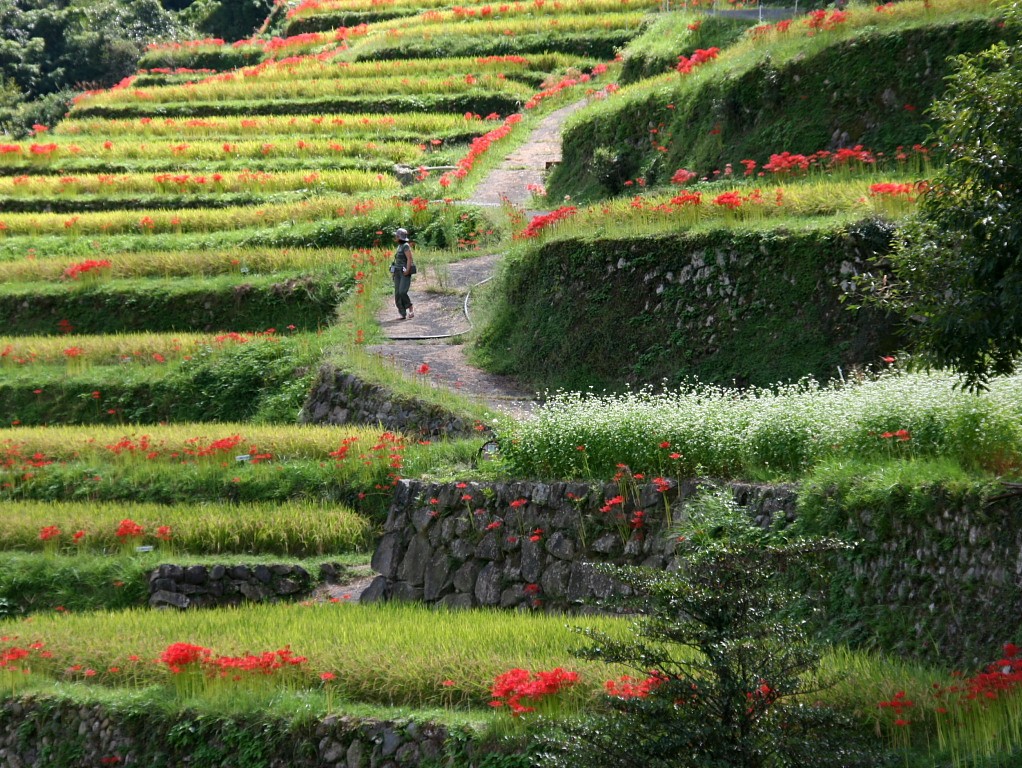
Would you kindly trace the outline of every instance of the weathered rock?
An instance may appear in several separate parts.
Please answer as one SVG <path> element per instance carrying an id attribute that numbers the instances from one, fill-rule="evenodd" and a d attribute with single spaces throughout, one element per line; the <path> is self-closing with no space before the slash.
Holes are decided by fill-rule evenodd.
<path id="1" fill-rule="evenodd" d="M 434 602 L 449 591 L 453 583 L 450 559 L 443 551 L 439 551 L 433 556 L 425 572 L 423 588 L 423 599 L 428 602 Z"/>
<path id="2" fill-rule="evenodd" d="M 427 536 L 419 533 L 412 537 L 409 543 L 403 559 L 398 569 L 397 578 L 415 586 L 421 586 L 424 580 L 426 569 L 433 555 L 432 549 Z"/>
<path id="3" fill-rule="evenodd" d="M 495 563 L 491 562 L 484 567 L 477 578 L 474 595 L 480 605 L 498 605 L 501 598 L 501 575 L 499 567 Z"/>
<path id="4" fill-rule="evenodd" d="M 381 575 L 376 577 L 364 591 L 360 597 L 360 603 L 371 603 L 384 601 L 390 597 L 390 581 L 384 576 Z"/>
<path id="5" fill-rule="evenodd" d="M 469 593 L 473 593 L 479 573 L 482 569 L 482 565 L 476 561 L 470 561 L 465 563 L 454 573 L 453 580 L 453 586 L 458 592 Z"/>
<path id="6" fill-rule="evenodd" d="M 396 579 L 403 552 L 400 536 L 396 533 L 386 533 L 381 539 L 372 557 L 371 566 L 375 572 L 388 579 Z"/>
<path id="7" fill-rule="evenodd" d="M 182 609 L 188 608 L 192 601 L 185 595 L 180 593 L 163 590 L 159 590 L 150 596 L 149 601 L 149 605 L 153 607 L 172 607 Z"/>

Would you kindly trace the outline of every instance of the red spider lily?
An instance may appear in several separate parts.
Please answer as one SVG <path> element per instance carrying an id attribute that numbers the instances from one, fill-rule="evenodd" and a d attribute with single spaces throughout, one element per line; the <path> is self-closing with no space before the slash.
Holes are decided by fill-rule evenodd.
<path id="1" fill-rule="evenodd" d="M 422 363 L 417 369 L 417 374 L 422 375 L 427 375 L 430 371 L 430 367 L 427 363 Z"/>
<path id="2" fill-rule="evenodd" d="M 91 259 L 69 265 L 63 272 L 63 277 L 71 279 L 76 279 L 83 274 L 92 272 L 111 267 L 111 262 L 105 259 L 99 260 L 93 260 Z"/>
<path id="3" fill-rule="evenodd" d="M 534 674 L 524 669 L 517 668 L 496 676 L 490 690 L 493 699 L 489 705 L 496 708 L 507 706 L 514 717 L 536 710 L 534 705 L 544 698 L 555 695 L 563 690 L 576 684 L 579 679 L 578 673 L 558 667 L 549 671 L 539 671 Z M 523 703 L 523 699 L 528 700 L 531 704 Z"/>
<path id="4" fill-rule="evenodd" d="M 201 646 L 180 642 L 169 644 L 161 654 L 158 661 L 166 665 L 170 671 L 176 674 L 181 672 L 183 668 L 193 664 L 198 664 L 209 659 L 212 654 L 211 650 Z"/>
<path id="5" fill-rule="evenodd" d="M 916 188 L 914 184 L 910 183 L 879 183 L 870 185 L 869 190 L 871 196 L 887 196 L 891 197 L 904 196 L 912 200 Z"/>
<path id="6" fill-rule="evenodd" d="M 536 236 L 546 227 L 556 222 L 570 217 L 576 214 L 578 209 L 574 206 L 563 206 L 547 214 L 534 217 L 526 228 L 520 233 L 515 235 L 515 239 L 528 239 Z"/>
<path id="7" fill-rule="evenodd" d="M 719 195 L 713 199 L 712 204 L 732 210 L 740 208 L 743 202 L 743 198 L 740 193 L 734 192 L 727 192 Z"/>
<path id="8" fill-rule="evenodd" d="M 809 12 L 806 23 L 810 30 L 810 34 L 816 30 L 829 30 L 847 21 L 848 13 L 844 11 L 836 10 L 829 13 L 823 9 Z"/>
<path id="9" fill-rule="evenodd" d="M 702 204 L 702 198 L 701 193 L 695 192 L 696 193 L 684 192 L 681 194 L 671 198 L 670 203 L 677 207 L 694 206 L 698 206 Z"/>
<path id="10" fill-rule="evenodd" d="M 604 506 L 600 508 L 600 511 L 606 513 L 613 511 L 613 507 L 624 504 L 624 496 L 619 495 L 607 500 Z"/>
<path id="11" fill-rule="evenodd" d="M 898 441 L 903 442 L 910 440 L 911 436 L 908 430 L 904 429 L 900 429 L 894 432 L 886 432 L 879 435 L 883 439 L 897 438 Z"/>
<path id="12" fill-rule="evenodd" d="M 38 538 L 42 541 L 48 541 L 58 537 L 61 535 L 60 529 L 56 526 L 51 525 L 41 528 Z"/>
<path id="13" fill-rule="evenodd" d="M 130 519 L 122 519 L 115 534 L 121 541 L 131 538 L 138 538 L 144 535 L 144 528 Z"/>
<path id="14" fill-rule="evenodd" d="M 677 72 L 684 74 L 688 74 L 696 67 L 704 64 L 717 58 L 721 49 L 717 47 L 712 47 L 708 49 L 697 49 L 690 58 L 683 55 L 678 57 L 678 63 L 675 68 Z"/>
<path id="15" fill-rule="evenodd" d="M 909 725 L 911 721 L 902 718 L 903 710 L 914 707 L 914 702 L 907 699 L 904 691 L 898 691 L 891 700 L 878 702 L 878 706 L 882 709 L 889 709 L 896 714 L 896 718 L 894 721 L 894 725 L 901 727 Z"/>
<path id="16" fill-rule="evenodd" d="M 156 533 L 156 537 L 160 540 L 166 542 L 170 541 L 172 537 L 172 530 L 171 526 L 164 525 L 158 527 Z"/>
<path id="17" fill-rule="evenodd" d="M 622 699 L 647 698 L 651 692 L 663 684 L 668 679 L 661 673 L 652 669 L 649 677 L 639 680 L 628 675 L 623 675 L 616 680 L 609 680 L 604 683 L 604 689 L 609 695 Z"/>

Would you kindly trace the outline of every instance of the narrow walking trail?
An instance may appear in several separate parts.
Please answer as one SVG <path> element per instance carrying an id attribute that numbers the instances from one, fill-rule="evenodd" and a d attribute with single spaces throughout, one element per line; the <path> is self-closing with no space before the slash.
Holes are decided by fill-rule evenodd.
<path id="1" fill-rule="evenodd" d="M 489 374 L 469 364 L 459 337 L 471 330 L 473 289 L 494 276 L 501 254 L 489 254 L 446 265 L 420 264 L 410 294 L 414 304 L 415 317 L 400 321 L 391 301 L 377 315 L 377 321 L 390 339 L 389 343 L 369 347 L 368 351 L 391 361 L 408 375 L 415 375 L 423 364 L 428 366 L 430 379 L 440 386 L 452 387 L 487 404 L 490 408 L 519 418 L 528 416 L 535 406 L 535 396 L 524 390 L 510 377 Z M 566 118 L 586 105 L 583 99 L 551 113 L 532 132 L 526 142 L 506 157 L 500 165 L 478 185 L 468 203 L 483 206 L 499 206 L 504 199 L 520 207 L 527 207 L 532 198 L 529 186 L 543 184 L 548 167 L 561 159 L 560 133 Z"/>

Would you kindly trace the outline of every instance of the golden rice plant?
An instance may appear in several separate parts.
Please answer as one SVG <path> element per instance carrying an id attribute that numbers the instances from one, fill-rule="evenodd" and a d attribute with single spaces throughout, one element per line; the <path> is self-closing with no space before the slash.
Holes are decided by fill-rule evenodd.
<path id="1" fill-rule="evenodd" d="M 153 662 L 170 643 L 185 642 L 209 648 L 218 654 L 256 653 L 290 646 L 292 651 L 308 658 L 302 682 L 306 688 L 321 688 L 321 673 L 334 673 L 335 695 L 343 700 L 405 706 L 435 706 L 450 702 L 486 705 L 493 677 L 513 668 L 550 669 L 560 666 L 580 671 L 583 692 L 596 693 L 605 681 L 623 673 L 600 664 L 573 659 L 568 652 L 581 642 L 570 626 L 595 626 L 614 635 L 623 634 L 628 623 L 616 617 L 567 618 L 563 616 L 483 610 L 453 612 L 408 604 L 356 606 L 341 602 L 310 605 L 256 605 L 240 610 L 210 610 L 168 614 L 142 611 L 35 617 L 31 627 L 0 621 L 0 635 L 17 635 L 20 642 L 40 642 L 54 657 L 49 671 L 59 678 L 67 668 L 77 665 L 98 670 L 93 682 L 114 685 L 171 684 L 166 668 Z M 130 657 L 147 660 L 141 664 Z"/>
<path id="2" fill-rule="evenodd" d="M 248 135 L 265 136 L 279 134 L 298 139 L 304 136 L 327 136 L 338 141 L 341 136 L 367 134 L 382 138 L 389 133 L 400 132 L 420 133 L 425 136 L 460 130 L 468 123 L 463 115 L 425 112 L 421 113 L 376 114 L 365 113 L 334 115 L 329 114 L 294 116 L 230 116 L 207 118 L 145 118 L 132 119 L 72 118 L 61 121 L 53 128 L 54 140 L 73 142 L 78 137 L 97 137 L 95 141 L 124 138 L 206 139 L 212 141 Z"/>
<path id="3" fill-rule="evenodd" d="M 234 248 L 221 250 L 189 251 L 159 251 L 114 253 L 104 258 L 110 265 L 101 269 L 109 279 L 272 274 L 282 272 L 321 272 L 354 273 L 369 255 L 383 261 L 389 257 L 391 250 L 356 251 L 352 249 L 329 248 L 321 249 L 294 249 Z M 0 283 L 44 281 L 73 282 L 74 278 L 69 276 L 80 261 L 64 258 L 0 262 Z"/>
<path id="4" fill-rule="evenodd" d="M 371 526 L 367 520 L 344 506 L 314 503 L 256 504 L 155 504 L 80 502 L 64 503 L 12 501 L 0 503 L 0 550 L 42 551 L 55 545 L 57 550 L 66 553 L 103 551 L 117 554 L 121 544 L 116 533 L 122 521 L 129 518 L 144 530 L 134 543 L 153 546 L 160 551 L 195 554 L 276 554 L 302 557 L 363 551 L 370 545 Z"/>
<path id="5" fill-rule="evenodd" d="M 520 82 L 490 73 L 470 73 L 396 75 L 368 74 L 362 77 L 263 80 L 257 77 L 212 78 L 197 84 L 155 86 L 125 90 L 107 90 L 81 98 L 78 107 L 143 102 L 147 104 L 175 104 L 199 101 L 205 102 L 255 100 L 291 100 L 354 96 L 368 93 L 381 96 L 390 95 L 453 94 L 483 91 L 527 97 L 530 88 Z"/>
<path id="6" fill-rule="evenodd" d="M 271 136 L 258 140 L 185 140 L 107 140 L 59 137 L 57 141 L 46 143 L 54 148 L 45 154 L 31 153 L 31 144 L 19 143 L 6 145 L 17 148 L 0 154 L 0 167 L 15 167 L 29 172 L 72 161 L 77 165 L 87 160 L 97 164 L 160 160 L 177 163 L 186 163 L 200 160 L 219 161 L 242 160 L 259 161 L 282 158 L 297 158 L 320 161 L 340 158 L 386 160 L 393 162 L 413 162 L 424 153 L 419 142 L 382 140 L 372 133 L 357 130 L 349 132 L 354 138 L 342 138 L 338 129 L 338 137 L 329 139 L 313 135 L 298 134 L 284 138 Z M 123 174 L 105 174 L 105 178 L 120 179 Z M 68 171 L 65 176 L 82 176 L 80 171 Z"/>
<path id="7" fill-rule="evenodd" d="M 8 450 L 15 445 L 21 455 L 41 454 L 51 460 L 97 460 L 140 461 L 153 452 L 168 459 L 187 459 L 194 451 L 204 449 L 219 441 L 236 442 L 229 450 L 213 451 L 234 460 L 236 454 L 250 453 L 253 445 L 258 453 L 269 453 L 277 461 L 292 459 L 314 459 L 329 461 L 331 452 L 337 450 L 345 439 L 356 441 L 357 447 L 352 453 L 378 444 L 382 430 L 367 427 L 234 424 L 196 424 L 180 423 L 167 425 L 133 426 L 118 425 L 104 426 L 55 426 L 0 429 L 0 446 Z M 140 446 L 144 444 L 150 447 L 145 451 Z"/>
<path id="8" fill-rule="evenodd" d="M 329 194 L 351 194 L 379 191 L 394 191 L 400 187 L 398 180 L 390 174 L 358 170 L 318 170 L 275 172 L 242 170 L 207 173 L 183 172 L 54 175 L 21 175 L 13 177 L 0 177 L 0 194 L 17 198 L 76 197 L 82 195 L 112 196 L 151 195 L 169 194 L 173 195 L 243 193 L 269 194 L 287 191 L 312 190 Z M 229 149 L 224 149 L 224 154 L 230 154 Z"/>

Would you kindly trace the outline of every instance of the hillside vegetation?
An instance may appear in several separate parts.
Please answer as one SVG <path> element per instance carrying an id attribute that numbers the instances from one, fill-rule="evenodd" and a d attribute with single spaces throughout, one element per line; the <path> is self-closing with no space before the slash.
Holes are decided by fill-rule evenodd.
<path id="1" fill-rule="evenodd" d="M 901 325 L 876 306 L 852 311 L 868 273 L 879 280 L 903 217 L 913 212 L 933 170 L 925 109 L 941 91 L 948 56 L 1018 35 L 993 6 L 973 0 L 914 0 L 752 23 L 745 13 L 693 6 L 666 11 L 658 0 L 549 0 L 451 5 L 442 0 L 311 0 L 280 2 L 167 2 L 210 37 L 173 35 L 131 48 L 139 69 L 119 81 L 96 80 L 48 119 L 0 142 L 0 669 L 3 749 L 25 750 L 55 768 L 124 764 L 256 768 L 290 760 L 296 765 L 484 765 L 503 768 L 563 764 L 580 715 L 608 718 L 633 764 L 666 722 L 667 765 L 699 759 L 701 743 L 730 768 L 783 768 L 781 743 L 847 768 L 926 763 L 945 768 L 1018 757 L 1019 648 L 963 684 L 1005 683 L 982 711 L 951 694 L 949 658 L 980 668 L 1015 631 L 1022 590 L 1012 578 L 997 531 L 1017 529 L 1014 485 L 1022 471 L 1018 377 L 1002 377 L 984 394 L 956 390 L 951 372 L 915 372 Z M 389 299 L 395 228 L 408 228 L 421 274 L 471 256 L 503 253 L 500 278 L 474 292 L 476 360 L 540 389 L 562 386 L 529 420 L 501 417 L 419 372 L 412 381 L 365 349 L 384 335 L 375 317 Z M 597 645 L 584 652 L 561 615 L 544 615 L 544 579 L 525 576 L 527 556 L 558 558 L 574 546 L 565 533 L 644 558 L 655 534 L 680 567 L 634 580 L 653 595 L 653 650 L 629 634 L 629 622 L 582 607 L 569 623 Z M 355 606 L 349 587 L 321 583 L 367 562 L 386 520 L 396 521 L 401 491 L 424 569 L 473 582 L 487 547 L 496 595 L 521 581 L 522 611 L 439 612 L 412 605 Z M 470 439 L 371 424 L 297 424 L 324 363 L 392 394 L 384 409 L 415 399 L 460 420 Z M 553 110 L 583 100 L 536 212 L 468 205 L 474 186 Z M 149 611 L 150 594 L 176 569 L 188 585 L 236 567 L 264 583 L 295 572 L 294 605 L 252 605 L 262 588 L 231 594 L 231 610 Z M 701 490 L 723 482 L 799 484 L 797 518 L 787 530 L 759 529 L 733 499 Z M 556 535 L 525 523 L 554 483 L 567 500 Z M 720 700 L 749 726 L 740 760 L 711 706 Z M 628 508 L 647 496 L 664 512 L 662 531 Z M 323 735 L 348 725 L 366 736 L 364 752 Z M 440 535 L 461 543 L 449 560 L 430 542 Z M 395 745 L 399 735 L 424 734 L 430 746 Z M 634 383 L 652 388 L 595 396 L 588 385 L 623 390 Z M 343 422 L 354 410 L 330 405 L 324 418 Z M 548 715 L 554 731 L 540 733 L 531 706 Z M 67 707 L 99 724 L 68 725 Z"/>

